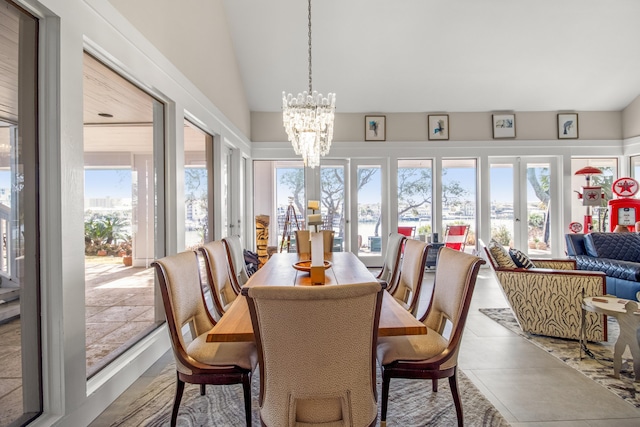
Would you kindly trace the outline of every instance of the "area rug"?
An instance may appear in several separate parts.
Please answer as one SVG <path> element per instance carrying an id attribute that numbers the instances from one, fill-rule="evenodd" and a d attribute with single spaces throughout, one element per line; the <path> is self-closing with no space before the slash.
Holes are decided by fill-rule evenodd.
<path id="1" fill-rule="evenodd" d="M 456 414 L 447 380 L 440 380 L 437 393 L 431 392 L 431 380 L 414 380 L 392 379 L 391 383 L 387 419 L 387 426 L 438 426 L 447 427 L 456 425 Z M 245 425 L 242 387 L 238 385 L 207 386 L 206 396 L 199 395 L 199 386 L 186 384 L 177 422 L 177 426 L 217 426 L 232 427 Z M 152 382 L 138 398 L 130 404 L 123 417 L 110 426 L 168 426 L 175 392 L 175 366 L 172 362 Z M 463 373 L 459 371 L 459 385 L 464 412 L 465 426 L 505 426 L 509 425 L 499 412 L 479 391 Z M 252 425 L 260 426 L 258 407 L 259 374 L 255 372 L 252 382 Z M 380 395 L 380 379 L 378 374 L 378 390 Z"/>
<path id="2" fill-rule="evenodd" d="M 615 342 L 619 334 L 619 328 L 616 319 L 609 316 L 607 325 L 608 335 L 608 342 L 587 342 L 587 349 L 593 356 L 588 356 L 583 353 L 581 359 L 579 342 L 575 340 L 556 338 L 531 334 L 523 332 L 516 320 L 510 308 L 487 308 L 478 310 L 506 328 L 530 341 L 534 344 L 603 386 L 633 406 L 640 408 L 640 382 L 634 382 L 633 362 L 628 347 L 623 355 L 622 367 L 619 380 L 613 377 L 613 355 Z"/>

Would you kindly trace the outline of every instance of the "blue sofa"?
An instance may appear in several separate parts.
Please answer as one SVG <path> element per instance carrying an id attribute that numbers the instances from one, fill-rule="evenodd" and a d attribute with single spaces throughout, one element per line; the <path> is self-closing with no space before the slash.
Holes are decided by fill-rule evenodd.
<path id="1" fill-rule="evenodd" d="M 576 260 L 578 270 L 601 271 L 606 274 L 606 292 L 618 297 L 635 301 L 640 290 L 640 233 L 594 233 L 585 234 L 566 234 L 565 237 L 568 256 Z"/>

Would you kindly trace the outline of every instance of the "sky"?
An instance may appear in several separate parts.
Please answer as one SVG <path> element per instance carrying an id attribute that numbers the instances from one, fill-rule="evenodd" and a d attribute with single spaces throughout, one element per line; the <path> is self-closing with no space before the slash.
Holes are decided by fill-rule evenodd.
<path id="1" fill-rule="evenodd" d="M 131 170 L 127 169 L 112 170 L 97 170 L 87 169 L 85 172 L 85 198 L 104 198 L 108 197 L 115 198 L 131 198 L 132 188 Z"/>

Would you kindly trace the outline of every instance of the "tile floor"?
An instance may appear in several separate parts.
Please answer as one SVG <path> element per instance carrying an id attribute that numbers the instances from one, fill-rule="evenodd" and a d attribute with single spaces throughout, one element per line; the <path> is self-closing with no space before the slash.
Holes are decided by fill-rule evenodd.
<path id="1" fill-rule="evenodd" d="M 502 327 L 478 311 L 478 308 L 507 307 L 506 301 L 490 269 L 482 268 L 474 294 L 458 365 L 514 427 L 531 427 L 535 426 L 554 427 L 623 427 L 640 426 L 640 410 L 628 404 L 609 391 L 522 338 Z M 131 401 L 137 397 L 171 359 L 172 353 L 168 352 L 92 423 L 91 427 L 108 426 L 124 412 Z M 422 297 L 420 308 L 425 311 L 429 298 Z M 426 274 L 426 283 L 433 283 L 433 271 Z M 430 295 L 430 287 L 427 286 L 423 295 Z"/>
<path id="2" fill-rule="evenodd" d="M 85 278 L 87 374 L 88 378 L 128 348 L 128 343 L 149 332 L 155 327 L 154 314 L 154 268 L 125 267 L 122 262 L 110 263 L 93 263 L 86 261 Z"/>

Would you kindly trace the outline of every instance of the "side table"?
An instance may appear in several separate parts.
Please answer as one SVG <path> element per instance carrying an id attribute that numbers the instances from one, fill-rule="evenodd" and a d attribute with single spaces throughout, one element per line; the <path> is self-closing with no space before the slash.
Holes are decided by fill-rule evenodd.
<path id="1" fill-rule="evenodd" d="M 597 297 L 585 297 L 582 304 L 583 314 L 583 328 L 580 341 L 581 355 L 582 357 L 582 349 L 585 341 L 584 320 L 585 311 L 588 311 L 615 317 L 619 323 L 620 333 L 614 347 L 614 377 L 619 378 L 622 361 L 622 354 L 628 345 L 633 358 L 635 380 L 640 382 L 640 311 L 637 302 L 629 300 L 606 296 L 599 296 Z"/>

